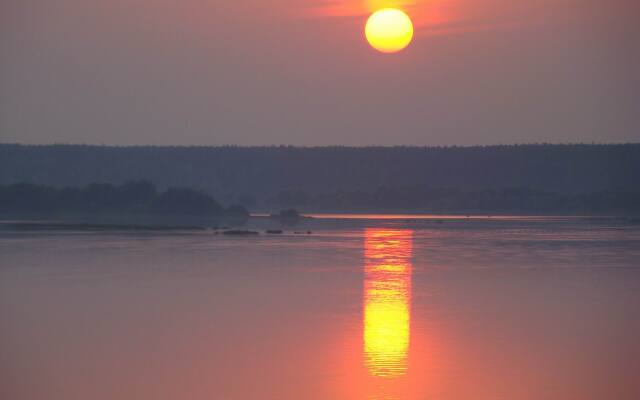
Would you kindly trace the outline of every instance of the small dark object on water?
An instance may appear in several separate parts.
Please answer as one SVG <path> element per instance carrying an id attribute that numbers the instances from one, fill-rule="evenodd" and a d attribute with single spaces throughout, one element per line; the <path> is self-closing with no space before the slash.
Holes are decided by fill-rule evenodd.
<path id="1" fill-rule="evenodd" d="M 307 231 L 307 234 L 312 234 L 312 231 Z"/>
<path id="2" fill-rule="evenodd" d="M 267 230 L 266 233 L 269 234 L 281 234 L 284 232 L 281 230 Z"/>
<path id="3" fill-rule="evenodd" d="M 255 231 L 243 230 L 227 230 L 223 232 L 223 234 L 228 235 L 255 235 L 259 234 L 259 233 Z"/>

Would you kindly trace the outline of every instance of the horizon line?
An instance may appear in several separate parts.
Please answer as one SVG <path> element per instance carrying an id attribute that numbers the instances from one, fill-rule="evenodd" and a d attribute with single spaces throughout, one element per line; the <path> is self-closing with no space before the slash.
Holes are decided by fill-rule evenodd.
<path id="1" fill-rule="evenodd" d="M 164 144 L 160 145 L 154 144 L 101 144 L 79 143 L 34 143 L 36 144 L 13 142 L 0 142 L 0 146 L 33 147 L 84 147 L 107 148 L 187 148 L 214 149 L 267 149 L 284 148 L 307 149 L 334 149 L 338 148 L 349 149 L 444 149 L 477 148 L 518 147 L 533 147 L 554 146 L 558 147 L 567 146 L 639 146 L 640 142 L 564 142 L 560 143 L 542 142 L 534 142 L 503 144 L 480 144 L 458 145 L 405 145 L 401 144 L 395 145 L 341 145 L 337 144 L 329 145 L 298 145 L 286 144 L 252 145 L 224 144 L 216 145 L 194 144 Z"/>

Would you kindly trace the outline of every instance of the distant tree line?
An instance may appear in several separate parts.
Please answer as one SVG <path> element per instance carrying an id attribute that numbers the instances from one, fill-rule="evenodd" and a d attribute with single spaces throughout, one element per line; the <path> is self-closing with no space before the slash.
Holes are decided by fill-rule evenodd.
<path id="1" fill-rule="evenodd" d="M 149 181 L 131 181 L 118 185 L 103 183 L 92 183 L 83 187 L 67 187 L 59 188 L 28 183 L 19 183 L 7 185 L 0 185 L 0 213 L 31 213 L 46 214 L 57 213 L 80 214 L 154 214 L 218 216 L 222 215 L 247 216 L 248 212 L 243 206 L 235 205 L 225 208 L 205 192 L 188 188 L 172 187 L 160 192 Z"/>
<path id="2" fill-rule="evenodd" d="M 276 207 L 295 207 L 302 210 L 310 211 L 413 211 L 447 213 L 510 213 L 595 214 L 640 214 L 640 191 L 602 191 L 586 194 L 563 194 L 522 187 L 498 189 L 488 189 L 466 190 L 455 188 L 420 186 L 409 187 L 382 187 L 372 192 L 358 191 L 337 191 L 330 193 L 313 195 L 299 189 L 282 191 L 272 200 Z"/>
<path id="3" fill-rule="evenodd" d="M 381 187 L 371 193 L 359 190 L 311 194 L 300 189 L 282 190 L 277 196 L 263 200 L 266 207 L 273 209 L 285 209 L 279 217 L 292 217 L 294 208 L 308 212 L 316 211 L 347 212 L 405 212 L 410 211 L 436 213 L 494 213 L 611 214 L 640 215 L 640 191 L 602 191 L 585 194 L 564 194 L 523 187 L 512 188 L 467 190 L 456 188 L 421 186 L 404 187 Z M 149 181 L 130 181 L 119 185 L 94 183 L 81 187 L 65 187 L 61 188 L 27 183 L 0 185 L 0 213 L 69 214 L 187 215 L 202 216 L 248 216 L 248 210 L 242 205 L 232 205 L 225 208 L 205 192 L 188 188 L 172 187 L 160 192 Z"/>
<path id="4" fill-rule="evenodd" d="M 240 203 L 251 207 L 292 188 L 299 189 L 311 196 L 337 192 L 374 194 L 380 188 L 402 188 L 419 187 L 452 188 L 486 198 L 499 195 L 478 194 L 487 188 L 508 191 L 515 187 L 535 188 L 545 192 L 566 196 L 599 192 L 620 192 L 637 190 L 640 179 L 640 144 L 577 144 L 555 145 L 548 144 L 462 147 L 297 147 L 286 146 L 270 147 L 160 147 L 146 146 L 124 147 L 65 145 L 37 146 L 0 144 L 0 184 L 30 182 L 58 187 L 87 185 L 93 182 L 117 184 L 126 181 L 148 180 L 163 190 L 169 187 L 182 186 L 204 190 L 224 204 Z"/>

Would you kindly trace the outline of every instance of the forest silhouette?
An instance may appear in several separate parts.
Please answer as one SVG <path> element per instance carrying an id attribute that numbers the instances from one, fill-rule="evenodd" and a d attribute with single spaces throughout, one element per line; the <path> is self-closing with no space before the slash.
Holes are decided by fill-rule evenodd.
<path id="1" fill-rule="evenodd" d="M 70 209 L 87 211 L 124 210 L 128 212 L 203 213 L 215 214 L 223 211 L 220 203 L 241 205 L 250 209 L 272 210 L 284 207 L 295 207 L 303 211 L 399 211 L 410 210 L 430 212 L 637 213 L 639 204 L 640 144 L 594 145 L 528 145 L 473 147 L 277 147 L 121 147 L 66 145 L 35 146 L 2 144 L 0 148 L 0 184 L 5 185 L 1 196 L 24 196 L 22 200 L 10 206 L 7 199 L 1 201 L 5 210 L 23 207 L 34 209 Z M 9 186 L 17 183 L 47 186 Z M 155 193 L 155 185 L 165 193 Z"/>

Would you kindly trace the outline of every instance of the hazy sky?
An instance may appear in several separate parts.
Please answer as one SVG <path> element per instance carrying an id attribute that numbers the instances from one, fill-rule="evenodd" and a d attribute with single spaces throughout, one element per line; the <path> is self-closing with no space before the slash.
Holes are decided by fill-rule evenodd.
<path id="1" fill-rule="evenodd" d="M 392 1 L 210 0 L 8 0 L 0 2 L 0 142 L 34 143 L 161 144 L 288 144 L 303 145 L 482 144 L 539 142 L 640 142 L 640 2 L 636 0 L 420 0 L 413 2 Z M 392 4 L 404 8 L 417 25 L 414 41 L 405 51 L 392 55 L 377 53 L 368 46 L 362 32 L 367 16 L 374 9 Z"/>

